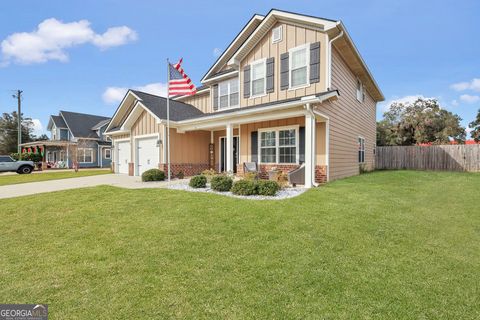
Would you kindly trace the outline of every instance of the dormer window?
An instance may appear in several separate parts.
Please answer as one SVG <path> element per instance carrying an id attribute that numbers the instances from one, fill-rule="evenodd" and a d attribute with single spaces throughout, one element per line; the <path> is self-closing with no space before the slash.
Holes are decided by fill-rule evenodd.
<path id="1" fill-rule="evenodd" d="M 359 102 L 363 102 L 364 100 L 364 88 L 362 82 L 358 79 L 357 78 L 356 94 L 356 98 Z"/>
<path id="2" fill-rule="evenodd" d="M 277 28 L 272 29 L 272 43 L 277 43 L 281 41 L 282 40 L 282 36 L 283 30 L 282 26 L 275 27 Z"/>

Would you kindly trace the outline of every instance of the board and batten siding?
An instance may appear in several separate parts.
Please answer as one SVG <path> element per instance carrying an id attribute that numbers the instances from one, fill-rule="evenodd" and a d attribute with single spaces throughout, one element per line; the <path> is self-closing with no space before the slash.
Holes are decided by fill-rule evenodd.
<path id="1" fill-rule="evenodd" d="M 358 151 L 358 136 L 365 138 L 365 164 L 367 169 L 373 169 L 375 165 L 375 160 L 374 151 L 376 143 L 376 103 L 366 90 L 364 102 L 359 102 L 356 98 L 356 92 L 357 78 L 349 68 L 337 50 L 333 48 L 332 57 L 332 88 L 339 90 L 340 95 L 337 101 L 323 103 L 315 108 L 330 118 L 330 129 L 329 138 L 330 154 L 329 158 L 330 166 L 330 180 L 333 180 L 354 175 L 359 174 Z"/>
<path id="2" fill-rule="evenodd" d="M 149 134 L 158 133 L 159 131 L 159 125 L 157 124 L 157 120 L 148 112 L 147 111 L 143 111 L 136 121 L 132 127 L 131 131 L 133 136 L 145 135 Z"/>
<path id="3" fill-rule="evenodd" d="M 194 95 L 185 97 L 178 100 L 184 103 L 192 105 L 201 111 L 205 113 L 209 113 L 212 112 L 210 92 L 210 90 L 205 91 L 207 92 L 198 93 Z"/>
<path id="4" fill-rule="evenodd" d="M 170 128 L 170 158 L 172 164 L 209 164 L 209 155 L 210 131 L 191 131 L 183 133 L 178 133 L 176 128 Z"/>
<path id="5" fill-rule="evenodd" d="M 305 117 L 295 117 L 293 118 L 265 121 L 247 124 L 242 124 L 240 127 L 240 164 L 252 161 L 251 151 L 252 145 L 251 136 L 251 132 L 263 129 L 274 128 L 297 125 L 301 127 L 305 125 Z M 326 133 L 325 131 L 326 125 L 322 122 L 317 122 L 316 127 L 316 165 L 326 165 L 326 159 L 325 155 L 326 149 L 325 137 Z"/>
<path id="6" fill-rule="evenodd" d="M 241 61 L 240 72 L 240 106 L 242 107 L 278 101 L 298 97 L 302 97 L 326 91 L 326 85 L 327 47 L 328 39 L 327 34 L 314 30 L 305 27 L 292 25 L 284 23 L 277 23 L 273 28 L 282 25 L 282 40 L 277 43 L 272 43 L 272 34 L 271 30 L 263 37 L 251 52 Z M 309 43 L 314 43 L 320 41 L 320 81 L 312 84 L 308 87 L 292 90 L 280 90 L 280 55 L 287 52 L 291 49 Z M 243 71 L 244 67 L 260 59 L 274 57 L 274 90 L 266 95 L 255 98 L 244 98 L 243 91 L 243 84 L 244 76 Z"/>

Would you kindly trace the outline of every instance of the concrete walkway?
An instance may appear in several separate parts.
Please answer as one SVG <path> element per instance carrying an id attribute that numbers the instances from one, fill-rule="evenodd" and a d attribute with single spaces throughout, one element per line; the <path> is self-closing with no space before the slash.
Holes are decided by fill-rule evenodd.
<path id="1" fill-rule="evenodd" d="M 85 177 L 61 179 L 10 185 L 0 186 L 0 199 L 16 197 L 63 190 L 65 190 L 103 185 L 107 185 L 131 189 L 150 188 L 163 188 L 167 187 L 167 182 L 141 182 L 140 177 L 134 177 L 121 174 L 104 174 L 102 175 L 98 175 Z M 182 180 L 171 181 L 171 183 L 178 183 Z"/>

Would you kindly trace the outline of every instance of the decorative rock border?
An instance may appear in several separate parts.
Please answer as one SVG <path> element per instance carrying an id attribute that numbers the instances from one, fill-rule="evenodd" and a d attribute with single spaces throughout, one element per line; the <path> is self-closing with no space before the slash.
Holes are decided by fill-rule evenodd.
<path id="1" fill-rule="evenodd" d="M 281 200 L 295 197 L 308 190 L 302 187 L 293 187 L 281 189 L 276 196 L 262 196 L 258 195 L 246 196 L 235 195 L 230 192 L 219 192 L 211 189 L 209 183 L 207 184 L 207 188 L 193 188 L 188 185 L 188 181 L 180 181 L 167 187 L 168 189 L 177 190 L 182 190 L 192 192 L 196 192 L 211 193 L 237 198 L 255 200 Z"/>

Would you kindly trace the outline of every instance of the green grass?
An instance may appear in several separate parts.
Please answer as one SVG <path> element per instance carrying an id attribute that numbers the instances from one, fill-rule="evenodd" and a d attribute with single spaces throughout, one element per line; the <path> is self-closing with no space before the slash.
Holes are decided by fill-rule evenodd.
<path id="1" fill-rule="evenodd" d="M 54 172 L 56 171 L 46 172 L 34 172 L 30 174 L 12 174 L 0 175 L 0 186 L 5 185 L 18 184 L 23 183 L 44 181 L 70 178 L 90 176 L 110 173 L 110 170 L 104 169 L 97 169 L 99 170 L 92 169 L 84 170 L 80 169 L 77 173 L 72 170 Z"/>
<path id="2" fill-rule="evenodd" d="M 341 180 L 286 201 L 248 201 L 216 195 L 157 189 L 129 190 L 103 186 L 0 201 L 0 302 L 5 303 L 48 303 L 51 319 L 392 319 L 480 319 L 480 221 L 478 193 L 480 182 L 480 174 L 397 171 L 382 171 Z"/>

